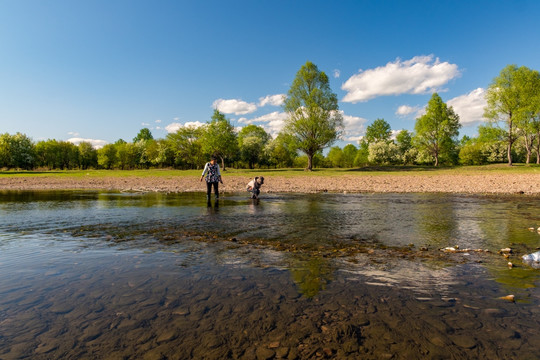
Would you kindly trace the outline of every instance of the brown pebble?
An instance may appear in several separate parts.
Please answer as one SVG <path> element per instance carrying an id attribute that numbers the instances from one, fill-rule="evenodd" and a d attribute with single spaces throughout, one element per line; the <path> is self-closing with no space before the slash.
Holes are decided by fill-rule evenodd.
<path id="1" fill-rule="evenodd" d="M 515 296 L 513 295 L 509 295 L 501 297 L 498 299 L 505 300 L 511 302 L 515 302 Z"/>

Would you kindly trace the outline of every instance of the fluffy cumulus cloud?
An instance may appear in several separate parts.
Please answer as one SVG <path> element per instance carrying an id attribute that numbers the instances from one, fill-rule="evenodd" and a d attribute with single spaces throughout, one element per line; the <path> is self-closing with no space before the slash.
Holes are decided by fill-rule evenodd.
<path id="1" fill-rule="evenodd" d="M 87 142 L 91 144 L 94 148 L 99 149 L 103 147 L 105 145 L 109 143 L 105 140 L 89 139 L 77 137 L 74 137 L 67 140 L 67 141 L 77 145 L 83 142 Z"/>
<path id="2" fill-rule="evenodd" d="M 267 105 L 276 106 L 281 106 L 284 102 L 284 100 L 286 96 L 285 94 L 278 94 L 274 95 L 268 95 L 265 97 L 261 97 L 259 100 L 259 106 L 262 107 Z"/>
<path id="3" fill-rule="evenodd" d="M 421 108 L 417 106 L 413 107 L 408 105 L 402 105 L 400 106 L 399 106 L 395 113 L 397 115 L 403 117 L 405 117 L 418 112 Z"/>
<path id="4" fill-rule="evenodd" d="M 484 108 L 487 104 L 485 97 L 485 89 L 481 88 L 478 88 L 467 94 L 456 97 L 448 101 L 447 105 L 453 107 L 455 112 L 460 116 L 460 123 L 464 126 L 468 126 L 473 125 L 484 120 L 483 116 Z"/>
<path id="5" fill-rule="evenodd" d="M 277 111 L 251 119 L 244 118 L 240 118 L 238 121 L 243 124 L 256 124 L 261 126 L 273 137 L 277 136 L 277 135 L 283 128 L 288 115 L 284 112 L 279 112 Z"/>
<path id="6" fill-rule="evenodd" d="M 398 58 L 394 62 L 390 62 L 383 66 L 359 72 L 348 79 L 342 86 L 347 93 L 343 99 L 344 102 L 349 102 L 354 103 L 367 101 L 379 96 L 407 94 L 422 94 L 437 91 L 441 91 L 443 86 L 451 80 L 459 76 L 460 72 L 457 65 L 446 62 L 442 62 L 437 58 L 432 55 L 427 56 L 417 56 L 409 60 L 403 61 Z"/>
<path id="7" fill-rule="evenodd" d="M 165 125 L 165 130 L 169 133 L 174 133 L 183 127 L 199 127 L 204 125 L 204 123 L 197 121 L 195 122 L 187 122 L 183 124 L 182 123 L 174 122 L 166 126 Z"/>
<path id="8" fill-rule="evenodd" d="M 344 133 L 343 140 L 350 142 L 358 142 L 362 137 L 365 131 L 365 125 L 367 120 L 363 118 L 355 116 L 347 115 L 342 111 L 340 111 L 343 117 L 344 127 Z"/>
<path id="9" fill-rule="evenodd" d="M 334 68 L 333 73 L 334 78 L 339 78 L 341 74 L 341 71 L 339 69 L 335 69 Z"/>
<path id="10" fill-rule="evenodd" d="M 255 112 L 257 110 L 257 106 L 255 104 L 236 99 L 219 99 L 214 101 L 213 106 L 216 109 L 225 114 L 243 115 Z"/>

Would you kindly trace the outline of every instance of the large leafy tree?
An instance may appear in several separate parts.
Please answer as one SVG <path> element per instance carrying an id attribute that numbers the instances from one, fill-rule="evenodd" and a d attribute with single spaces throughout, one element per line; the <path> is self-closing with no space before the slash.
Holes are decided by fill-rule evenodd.
<path id="1" fill-rule="evenodd" d="M 34 145 L 31 139 L 24 134 L 18 133 L 11 135 L 6 133 L 0 135 L 0 168 L 3 167 L 13 168 L 30 169 L 33 167 L 35 159 L 34 149 Z"/>
<path id="2" fill-rule="evenodd" d="M 225 159 L 232 159 L 238 152 L 237 136 L 233 126 L 223 113 L 216 109 L 215 109 L 210 122 L 206 125 L 206 130 L 203 135 L 203 152 L 208 155 L 212 155 L 220 157 L 222 165 L 222 169 L 225 170 Z"/>
<path id="3" fill-rule="evenodd" d="M 512 165 L 512 146 L 519 136 L 518 130 L 520 126 L 523 128 L 525 118 L 530 115 L 538 92 L 537 84 L 534 78 L 538 77 L 538 73 L 531 70 L 525 66 L 517 67 L 517 65 L 507 65 L 492 82 L 487 90 L 486 95 L 487 106 L 485 108 L 484 116 L 488 119 L 497 124 L 502 123 L 505 130 L 505 134 L 507 145 L 507 153 L 508 165 Z"/>
<path id="4" fill-rule="evenodd" d="M 306 154 L 308 159 L 307 170 L 311 171 L 313 166 L 313 155 L 330 145 L 341 136 L 343 129 L 343 118 L 339 111 L 337 96 L 332 91 L 329 85 L 329 79 L 327 75 L 318 69 L 316 65 L 308 61 L 298 71 L 289 91 L 283 106 L 288 115 L 284 130 L 293 138 L 297 148 Z"/>
<path id="5" fill-rule="evenodd" d="M 343 154 L 344 166 L 348 168 L 350 168 L 354 166 L 354 161 L 356 157 L 358 150 L 353 144 L 347 144 L 343 149 Z"/>
<path id="6" fill-rule="evenodd" d="M 264 149 L 270 138 L 269 134 L 261 127 L 253 124 L 249 124 L 241 129 L 238 135 L 238 144 L 242 160 L 246 161 L 250 169 L 253 169 L 255 164 L 261 162 L 264 156 Z"/>
<path id="7" fill-rule="evenodd" d="M 425 114 L 416 120 L 414 142 L 419 149 L 428 153 L 434 158 L 434 165 L 438 167 L 441 156 L 450 157 L 452 153 L 456 148 L 457 137 L 461 126 L 459 122 L 459 117 L 454 111 L 452 107 L 448 107 L 437 93 L 434 93 L 428 103 Z"/>
<path id="8" fill-rule="evenodd" d="M 79 152 L 79 161 L 81 169 L 87 169 L 91 167 L 97 167 L 97 150 L 93 148 L 92 144 L 88 142 L 82 142 L 78 144 Z"/>
<path id="9" fill-rule="evenodd" d="M 204 161 L 204 157 L 202 149 L 203 147 L 203 135 L 205 131 L 204 127 L 184 126 L 179 128 L 176 132 L 168 134 L 166 139 L 174 155 L 174 165 L 184 168 L 197 169 L 201 167 Z"/>
<path id="10" fill-rule="evenodd" d="M 380 142 L 386 142 L 390 141 L 391 135 L 392 133 L 390 125 L 383 119 L 378 118 L 373 123 L 366 128 L 366 133 L 363 139 L 369 144 Z"/>

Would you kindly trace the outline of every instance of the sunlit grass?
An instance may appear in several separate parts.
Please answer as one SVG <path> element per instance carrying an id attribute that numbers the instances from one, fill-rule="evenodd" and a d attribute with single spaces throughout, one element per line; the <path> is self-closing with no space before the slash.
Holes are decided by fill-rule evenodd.
<path id="1" fill-rule="evenodd" d="M 417 175 L 421 176 L 428 175 L 467 175 L 490 174 L 540 174 L 540 166 L 535 164 L 530 165 L 518 164 L 511 166 L 504 164 L 493 164 L 495 165 L 474 166 L 436 167 L 422 166 L 374 166 L 358 168 L 340 169 L 322 169 L 316 168 L 311 173 L 299 168 L 293 169 L 240 169 L 228 168 L 222 172 L 222 176 L 237 176 L 250 177 L 259 175 L 264 176 L 294 177 L 301 176 L 369 176 L 392 175 Z M 86 177 L 102 178 L 107 177 L 195 177 L 200 176 L 202 170 L 149 169 L 150 170 L 64 170 L 42 171 L 0 171 L 0 177 L 69 177 L 73 178 Z"/>

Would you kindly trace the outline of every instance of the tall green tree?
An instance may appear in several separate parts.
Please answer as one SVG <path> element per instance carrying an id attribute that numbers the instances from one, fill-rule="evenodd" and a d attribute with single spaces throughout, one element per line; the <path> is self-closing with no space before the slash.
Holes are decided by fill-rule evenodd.
<path id="1" fill-rule="evenodd" d="M 396 144 L 398 148 L 398 156 L 403 164 L 413 164 L 417 155 L 417 150 L 413 146 L 412 137 L 413 139 L 412 133 L 407 130 L 403 129 L 396 136 Z"/>
<path id="2" fill-rule="evenodd" d="M 435 166 L 438 166 L 441 156 L 449 158 L 456 149 L 457 138 L 461 125 L 459 122 L 459 117 L 454 111 L 452 107 L 448 107 L 437 93 L 434 93 L 428 103 L 425 114 L 416 120 L 414 142 L 420 150 L 425 151 L 433 157 Z"/>
<path id="3" fill-rule="evenodd" d="M 270 139 L 270 135 L 261 127 L 253 124 L 251 124 L 242 128 L 238 134 L 238 142 L 240 153 L 242 160 L 247 162 L 250 169 L 253 169 L 255 164 L 261 162 L 264 157 L 264 148 Z"/>
<path id="4" fill-rule="evenodd" d="M 78 144 L 79 152 L 79 159 L 80 167 L 85 170 L 89 168 L 97 168 L 97 150 L 93 148 L 92 144 L 88 142 L 82 142 Z"/>
<path id="5" fill-rule="evenodd" d="M 30 138 L 24 134 L 18 132 L 14 136 L 7 133 L 0 135 L 0 167 L 17 168 L 29 170 L 34 166 L 35 158 L 35 148 L 34 144 Z"/>
<path id="6" fill-rule="evenodd" d="M 113 144 L 106 144 L 104 147 L 98 150 L 98 165 L 106 169 L 111 169 L 113 168 L 117 161 L 117 150 L 115 145 Z"/>
<path id="7" fill-rule="evenodd" d="M 339 111 L 337 96 L 330 88 L 328 75 L 318 69 L 316 65 L 308 61 L 298 71 L 285 100 L 283 107 L 288 115 L 284 129 L 295 141 L 296 147 L 308 156 L 307 170 L 311 171 L 313 166 L 313 155 L 330 145 L 341 136 L 343 129 L 343 118 Z"/>
<path id="8" fill-rule="evenodd" d="M 343 149 L 344 166 L 348 168 L 352 168 L 354 165 L 354 161 L 357 155 L 358 149 L 352 144 L 347 144 Z"/>
<path id="9" fill-rule="evenodd" d="M 516 124 L 518 128 L 518 133 L 522 136 L 526 151 L 526 163 L 529 165 L 535 142 L 539 144 L 538 134 L 540 129 L 540 74 L 537 70 L 526 69 L 523 80 L 524 102 L 520 112 L 516 115 Z"/>
<path id="10" fill-rule="evenodd" d="M 148 128 L 142 128 L 137 135 L 133 140 L 133 143 L 136 143 L 140 141 L 148 141 L 153 139 L 153 136 L 151 132 Z"/>
<path id="11" fill-rule="evenodd" d="M 237 136 L 235 132 L 234 127 L 228 119 L 219 110 L 215 109 L 210 121 L 205 128 L 206 130 L 203 135 L 203 152 L 208 155 L 213 155 L 218 157 L 221 159 L 222 169 L 225 170 L 225 159 L 232 159 L 238 152 Z"/>
<path id="12" fill-rule="evenodd" d="M 205 160 L 203 152 L 203 135 L 205 131 L 205 128 L 192 126 L 183 126 L 173 133 L 169 133 L 166 138 L 169 144 L 169 147 L 174 155 L 174 165 L 177 167 L 191 169 L 198 169 L 201 167 Z"/>
<path id="13" fill-rule="evenodd" d="M 507 153 L 508 165 L 512 166 L 512 146 L 519 136 L 518 130 L 519 126 L 523 124 L 523 120 L 526 115 L 531 109 L 538 91 L 536 88 L 536 82 L 532 80 L 536 75 L 533 71 L 524 66 L 509 65 L 502 69 L 499 75 L 491 83 L 486 92 L 486 97 L 487 105 L 485 108 L 484 116 L 488 119 L 497 124 L 503 124 L 507 145 Z"/>
<path id="14" fill-rule="evenodd" d="M 343 151 L 340 147 L 336 146 L 332 146 L 327 154 L 327 158 L 330 163 L 331 166 L 334 167 L 339 168 L 344 167 L 344 155 Z"/>
<path id="15" fill-rule="evenodd" d="M 380 142 L 386 142 L 390 141 L 391 135 L 392 133 L 390 125 L 384 119 L 378 118 L 370 125 L 366 129 L 366 133 L 364 137 L 365 141 L 369 144 Z"/>

